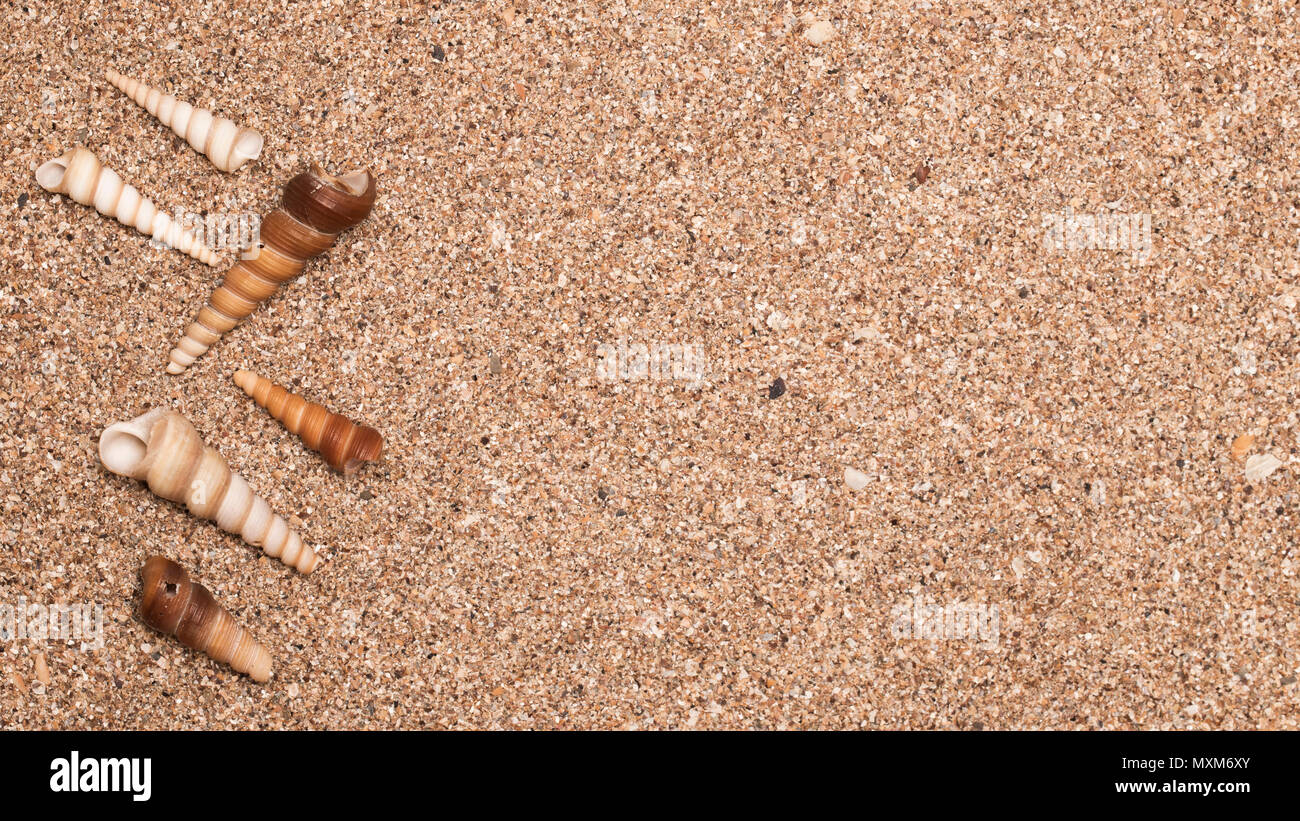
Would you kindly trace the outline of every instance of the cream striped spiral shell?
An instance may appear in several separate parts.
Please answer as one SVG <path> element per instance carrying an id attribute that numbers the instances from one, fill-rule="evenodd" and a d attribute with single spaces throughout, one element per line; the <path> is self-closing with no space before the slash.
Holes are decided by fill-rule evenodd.
<path id="1" fill-rule="evenodd" d="M 259 156 L 263 146 L 263 137 L 257 130 L 242 127 L 230 120 L 213 114 L 210 110 L 196 107 L 111 69 L 105 74 L 108 81 L 185 140 L 197 151 L 205 155 L 220 171 L 233 172 L 249 161 Z"/>
<path id="2" fill-rule="evenodd" d="M 256 494 L 215 449 L 205 444 L 192 424 L 178 412 L 165 408 L 156 408 L 132 420 L 116 423 L 104 430 L 99 441 L 99 455 L 104 466 L 113 473 L 145 481 L 154 493 L 174 502 L 186 505 L 192 514 L 215 522 L 220 527 L 304 573 L 310 573 L 318 564 L 318 556 L 282 518 L 272 513 L 266 501 Z"/>
<path id="3" fill-rule="evenodd" d="M 93 152 L 80 145 L 39 166 L 35 176 L 39 185 L 50 192 L 67 195 L 80 204 L 92 206 L 101 213 L 135 229 L 170 247 L 175 248 L 208 265 L 214 265 L 219 261 L 213 252 L 140 193 L 133 185 L 125 183 L 117 173 L 103 165 Z"/>

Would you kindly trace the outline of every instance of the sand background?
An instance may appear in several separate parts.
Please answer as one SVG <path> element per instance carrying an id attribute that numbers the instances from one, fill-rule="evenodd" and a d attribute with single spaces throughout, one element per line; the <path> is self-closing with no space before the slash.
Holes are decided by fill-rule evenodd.
<path id="1" fill-rule="evenodd" d="M 0 506 L 0 603 L 101 603 L 105 646 L 12 640 L 0 645 L 0 726 L 7 728 L 858 728 L 1277 728 L 1296 727 L 1298 360 L 1297 20 L 1279 4 L 1055 3 L 859 3 L 217 3 L 195 12 L 162 4 L 8 2 L 0 12 L 0 216 Z M 167 210 L 266 213 L 287 180 L 315 158 L 337 171 L 368 165 L 380 176 L 372 217 L 178 378 L 163 374 L 167 353 L 222 275 L 34 184 L 34 168 L 79 141 Z M 161 404 L 177 408 L 329 561 L 307 578 L 99 465 L 95 445 L 104 426 Z M 276 676 L 263 687 L 147 628 L 137 616 L 140 565 L 155 552 L 182 562 L 275 656 Z M 238 367 L 249 367 L 386 433 L 386 458 L 345 480 L 232 385 Z M 110 66 L 264 131 L 264 156 L 234 175 L 222 174 L 102 79 Z M 1149 214 L 1154 242 L 1146 265 L 1125 250 L 1055 252 L 1043 243 L 1044 214 Z M 703 386 L 680 379 L 600 380 L 597 346 L 623 340 L 703 349 L 710 370 Z M 920 640 L 892 634 L 895 607 L 978 603 L 1000 617 L 996 641 Z M 1246 459 L 1269 453 L 1283 465 L 1263 480 L 1244 478 Z M 814 45 L 806 33 L 821 20 L 838 36 Z"/>

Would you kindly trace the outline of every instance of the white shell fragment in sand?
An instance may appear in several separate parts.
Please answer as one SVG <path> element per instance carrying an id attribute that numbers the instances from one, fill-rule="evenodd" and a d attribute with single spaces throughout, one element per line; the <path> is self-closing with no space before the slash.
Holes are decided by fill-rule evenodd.
<path id="1" fill-rule="evenodd" d="M 869 477 L 863 472 L 852 467 L 845 467 L 844 474 L 844 481 L 852 491 L 859 491 L 866 487 L 869 481 Z"/>
<path id="2" fill-rule="evenodd" d="M 819 21 L 812 24 L 804 33 L 804 38 L 814 45 L 820 45 L 833 39 L 837 36 L 837 32 L 833 25 L 828 21 Z"/>
<path id="3" fill-rule="evenodd" d="M 1271 454 L 1255 454 L 1248 459 L 1245 466 L 1244 475 L 1247 480 L 1254 481 L 1263 480 L 1283 464 L 1279 459 Z"/>

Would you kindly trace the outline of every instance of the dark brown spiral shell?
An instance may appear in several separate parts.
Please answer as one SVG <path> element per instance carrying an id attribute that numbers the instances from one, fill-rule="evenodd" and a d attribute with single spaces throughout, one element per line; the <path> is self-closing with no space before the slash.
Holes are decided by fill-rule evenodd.
<path id="1" fill-rule="evenodd" d="M 376 197 L 376 185 L 374 177 L 368 170 L 355 172 L 336 177 L 328 174 L 319 165 L 313 164 L 312 169 L 293 178 L 284 188 L 283 209 L 298 221 L 318 231 L 328 234 L 336 234 L 361 222 L 371 211 Z"/>
<path id="2" fill-rule="evenodd" d="M 191 581 L 183 567 L 161 555 L 148 558 L 142 569 L 142 618 L 150 627 L 178 638 L 184 645 L 203 652 L 219 662 L 224 663 L 260 682 L 269 681 L 272 664 L 270 655 L 247 630 L 238 624 L 203 585 Z"/>

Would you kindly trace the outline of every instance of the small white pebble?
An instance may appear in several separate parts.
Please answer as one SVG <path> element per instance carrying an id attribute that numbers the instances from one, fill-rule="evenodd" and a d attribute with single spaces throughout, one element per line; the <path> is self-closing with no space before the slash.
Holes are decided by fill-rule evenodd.
<path id="1" fill-rule="evenodd" d="M 852 491 L 859 491 L 866 487 L 869 481 L 869 477 L 861 471 L 852 467 L 845 467 L 844 474 L 844 481 Z"/>
<path id="2" fill-rule="evenodd" d="M 1107 489 L 1106 482 L 1101 479 L 1096 479 L 1091 484 L 1088 495 L 1091 502 L 1097 506 L 1105 506 L 1107 497 L 1106 493 Z"/>
<path id="3" fill-rule="evenodd" d="M 483 515 L 480 513 L 471 513 L 458 522 L 456 526 L 459 528 L 466 528 L 478 523 L 483 519 Z"/>
<path id="4" fill-rule="evenodd" d="M 1281 461 L 1271 454 L 1257 454 L 1251 456 L 1247 461 L 1245 466 L 1244 475 L 1247 480 L 1254 481 L 1262 480 L 1271 474 L 1282 465 Z"/>
<path id="5" fill-rule="evenodd" d="M 833 25 L 828 21 L 822 21 L 814 22 L 804 33 L 804 38 L 814 45 L 821 45 L 833 39 L 837 36 L 837 32 Z"/>

